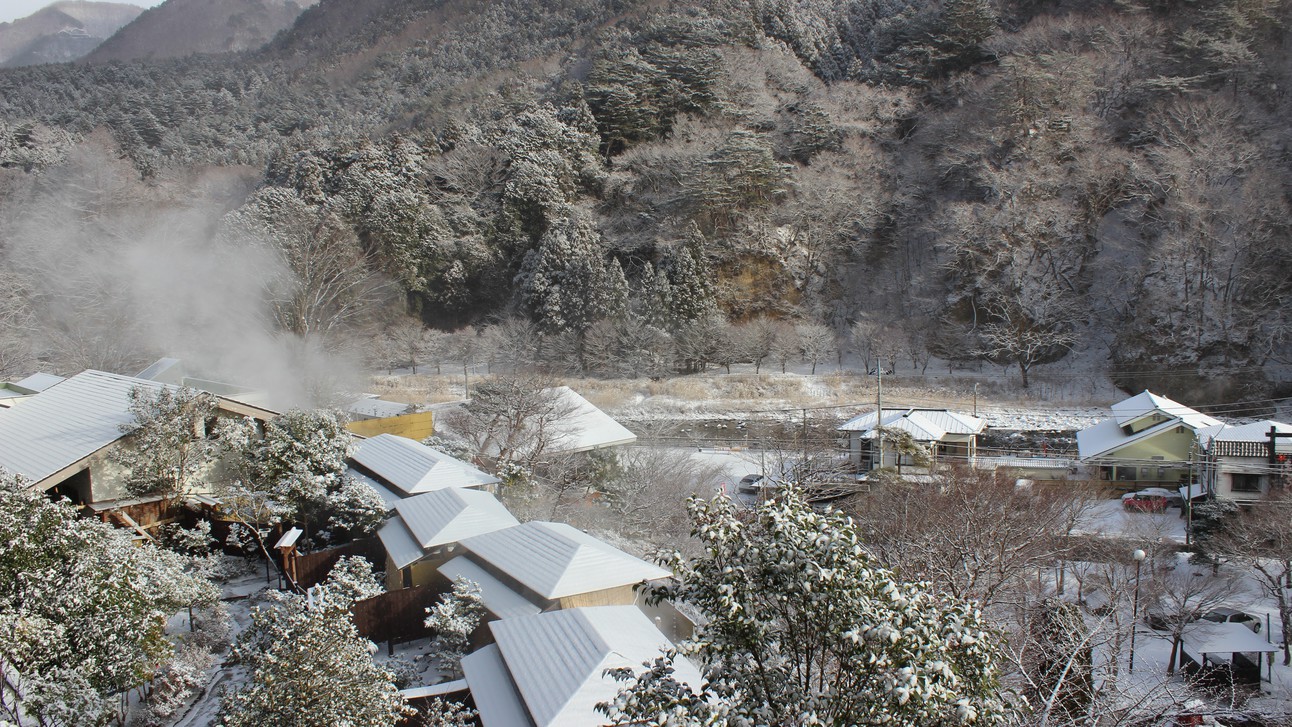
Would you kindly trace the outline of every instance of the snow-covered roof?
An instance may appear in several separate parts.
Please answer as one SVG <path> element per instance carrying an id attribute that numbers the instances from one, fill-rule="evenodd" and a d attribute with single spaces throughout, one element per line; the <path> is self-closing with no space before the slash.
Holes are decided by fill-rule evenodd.
<path id="1" fill-rule="evenodd" d="M 1157 411 L 1169 418 L 1179 419 L 1195 430 L 1218 423 L 1219 421 L 1173 400 L 1145 390 L 1139 394 L 1112 405 L 1111 409 L 1118 426 L 1125 426 Z"/>
<path id="2" fill-rule="evenodd" d="M 516 684 L 512 679 L 497 645 L 493 643 L 462 658 L 461 665 L 465 678 L 472 692 L 481 724 L 485 727 L 533 727 L 534 723 L 530 718 Z"/>
<path id="3" fill-rule="evenodd" d="M 1266 639 L 1254 633 L 1245 626 L 1238 623 L 1218 623 L 1202 620 L 1189 625 L 1183 635 L 1183 641 L 1187 650 L 1196 655 L 1207 654 L 1258 653 L 1271 653 L 1279 651 L 1281 647 L 1268 643 Z"/>
<path id="4" fill-rule="evenodd" d="M 1222 425 L 1199 432 L 1200 440 L 1204 447 L 1208 447 L 1213 440 L 1217 442 L 1245 442 L 1266 444 L 1270 441 L 1268 434 L 1272 428 L 1279 434 L 1292 434 L 1292 425 L 1271 420 L 1265 420 L 1236 426 Z M 1280 436 L 1276 441 L 1276 449 L 1292 451 L 1292 440 Z"/>
<path id="5" fill-rule="evenodd" d="M 553 599 L 608 589 L 668 577 L 669 571 L 632 556 L 566 524 L 535 521 L 462 540 L 460 544 L 480 560 L 514 579 L 544 598 Z"/>
<path id="6" fill-rule="evenodd" d="M 56 384 L 60 383 L 66 380 L 65 378 L 54 374 L 38 372 L 31 375 L 15 383 L 15 386 L 37 392 L 41 392 Z"/>
<path id="7" fill-rule="evenodd" d="M 499 479 L 437 450 L 410 439 L 391 434 L 382 434 L 357 442 L 353 448 L 352 459 L 386 483 L 410 495 L 423 493 L 446 488 L 475 487 L 496 483 Z"/>
<path id="8" fill-rule="evenodd" d="M 873 411 L 859 415 L 839 426 L 837 431 L 859 432 L 863 438 L 875 438 L 876 421 L 881 421 L 880 426 L 908 432 L 916 441 L 939 441 L 948 435 L 970 435 L 982 432 L 986 427 L 986 421 L 977 417 L 943 409 L 897 408 L 885 408 L 881 420 Z"/>
<path id="9" fill-rule="evenodd" d="M 563 610 L 490 623 L 501 660 L 528 717 L 536 727 L 595 727 L 605 724 L 605 717 L 596 711 L 596 705 L 613 699 L 624 686 L 605 672 L 626 666 L 641 671 L 643 663 L 652 661 L 673 645 L 635 606 L 607 606 Z M 494 665 L 494 671 L 475 680 L 469 670 L 466 677 L 477 704 L 499 701 L 514 711 L 515 706 Z M 698 687 L 703 679 L 693 664 L 679 656 L 673 676 L 682 683 Z M 495 721 L 481 713 L 485 727 L 526 723 Z"/>
<path id="10" fill-rule="evenodd" d="M 518 521 L 492 494 L 477 490 L 454 488 L 431 492 L 402 500 L 395 507 L 397 513 L 423 548 L 430 548 L 517 525 Z"/>
<path id="11" fill-rule="evenodd" d="M 1147 390 L 1112 406 L 1113 417 L 1081 430 L 1077 434 L 1079 457 L 1084 460 L 1095 458 L 1132 443 L 1147 439 L 1177 426 L 1186 426 L 1195 432 L 1224 424 L 1218 420 Z M 1138 432 L 1128 433 L 1123 427 L 1154 413 L 1162 416 L 1162 421 Z"/>
<path id="12" fill-rule="evenodd" d="M 378 530 L 378 536 L 396 569 L 401 569 L 421 559 L 425 554 L 410 530 L 401 518 L 396 517 L 389 520 Z"/>
<path id="13" fill-rule="evenodd" d="M 0 410 L 0 467 L 24 476 L 37 483 L 82 460 L 123 437 L 121 426 L 132 424 L 135 420 L 129 409 L 129 393 L 135 387 L 160 388 L 160 383 L 98 371 L 88 370 L 56 384 L 25 400 L 21 406 Z"/>
<path id="14" fill-rule="evenodd" d="M 439 546 L 457 542 L 465 538 L 515 526 L 518 522 L 492 494 L 476 490 L 448 488 L 400 500 L 395 506 L 396 515 L 379 530 L 379 536 L 390 557 L 399 569 L 422 558 L 426 551 Z"/>
<path id="15" fill-rule="evenodd" d="M 578 452 L 628 444 L 636 441 L 636 435 L 567 386 L 551 389 L 559 398 L 559 406 L 569 410 L 569 414 L 550 425 L 556 433 L 548 450 L 552 452 Z"/>
<path id="16" fill-rule="evenodd" d="M 345 406 L 345 410 L 349 413 L 367 418 L 385 418 L 399 416 L 407 413 L 410 407 L 406 404 L 379 399 L 374 396 L 369 396 L 351 402 Z"/>
<path id="17" fill-rule="evenodd" d="M 482 605 L 496 617 L 500 619 L 531 615 L 540 613 L 542 609 L 508 586 L 466 556 L 457 556 L 436 569 L 451 581 L 460 577 L 473 582 L 479 586 Z"/>

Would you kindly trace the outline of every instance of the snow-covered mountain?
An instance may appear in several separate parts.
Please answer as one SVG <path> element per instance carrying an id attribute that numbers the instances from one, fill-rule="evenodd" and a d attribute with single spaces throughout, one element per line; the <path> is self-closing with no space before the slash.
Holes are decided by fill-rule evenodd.
<path id="1" fill-rule="evenodd" d="M 159 59 L 181 57 L 197 53 L 216 53 L 256 49 L 268 42 L 280 31 L 290 26 L 304 9 L 314 4 L 317 0 L 195 0 L 168 0 L 160 5 L 144 12 L 97 48 L 85 59 L 91 62 L 117 61 L 148 58 Z"/>
<path id="2" fill-rule="evenodd" d="M 31 15 L 8 23 L 0 23 L 0 66 L 12 67 L 77 60 L 86 55 L 123 26 L 135 19 L 144 10 L 133 4 L 68 0 L 51 4 Z"/>

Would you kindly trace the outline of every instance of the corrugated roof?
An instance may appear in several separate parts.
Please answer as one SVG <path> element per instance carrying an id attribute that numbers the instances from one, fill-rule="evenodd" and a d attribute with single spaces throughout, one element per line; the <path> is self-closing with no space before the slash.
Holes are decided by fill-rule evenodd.
<path id="1" fill-rule="evenodd" d="M 129 393 L 134 387 L 160 388 L 160 383 L 91 370 L 73 376 L 24 401 L 21 406 L 0 410 L 0 467 L 38 482 L 63 469 L 80 461 L 124 436 L 120 427 L 135 422 L 129 411 Z"/>
<path id="2" fill-rule="evenodd" d="M 517 525 L 518 521 L 492 494 L 476 490 L 453 488 L 428 493 L 401 500 L 395 505 L 395 510 L 423 549 L 460 541 L 469 537 L 492 532 Z"/>
<path id="3" fill-rule="evenodd" d="M 536 521 L 462 540 L 460 544 L 481 559 L 545 598 L 552 599 L 586 593 L 668 577 L 670 572 L 619 550 L 566 524 Z"/>
<path id="4" fill-rule="evenodd" d="M 462 658 L 461 665 L 465 678 L 472 693 L 481 724 L 485 727 L 533 727 L 533 723 L 496 644 L 490 644 Z"/>
<path id="5" fill-rule="evenodd" d="M 66 378 L 52 374 L 38 372 L 27 377 L 15 383 L 16 386 L 36 392 L 41 392 L 53 386 L 66 380 Z"/>
<path id="6" fill-rule="evenodd" d="M 388 555 L 397 569 L 401 569 L 421 559 L 425 553 L 401 518 L 396 517 L 389 520 L 379 529 L 378 534 Z"/>
<path id="7" fill-rule="evenodd" d="M 540 727 L 593 727 L 603 725 L 607 719 L 596 711 L 596 705 L 614 698 L 624 685 L 605 673 L 610 669 L 626 667 L 641 671 L 643 662 L 650 662 L 673 645 L 636 606 L 608 606 L 563 610 L 490 623 L 503 662 L 534 724 Z M 674 679 L 698 687 L 702 679 L 700 673 L 689 661 L 679 657 L 675 663 Z M 468 675 L 474 695 L 475 686 Z"/>
<path id="8" fill-rule="evenodd" d="M 908 432 L 918 441 L 939 441 L 948 434 L 965 435 L 978 434 L 986 428 L 986 421 L 970 415 L 941 409 L 908 408 L 883 409 L 882 426 Z M 876 413 L 872 411 L 859 415 L 839 426 L 836 430 L 862 433 L 862 438 L 875 438 Z"/>
<path id="9" fill-rule="evenodd" d="M 451 581 L 461 577 L 479 585 L 482 604 L 497 618 L 501 619 L 532 615 L 540 613 L 542 609 L 509 587 L 466 556 L 457 556 L 436 569 Z"/>
<path id="10" fill-rule="evenodd" d="M 417 494 L 451 487 L 477 487 L 499 482 L 498 478 L 483 472 L 468 464 L 413 440 L 390 434 L 381 434 L 355 443 L 352 459 L 386 482 L 407 494 Z"/>

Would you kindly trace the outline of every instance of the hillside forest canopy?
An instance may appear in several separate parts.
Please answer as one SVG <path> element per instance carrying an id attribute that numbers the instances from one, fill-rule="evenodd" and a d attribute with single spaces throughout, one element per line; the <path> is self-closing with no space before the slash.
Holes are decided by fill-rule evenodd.
<path id="1" fill-rule="evenodd" d="M 533 340 L 531 358 L 594 374 L 633 372 L 669 341 L 678 352 L 727 328 L 823 327 L 845 343 L 860 329 L 884 332 L 924 358 L 1028 367 L 1065 360 L 1112 374 L 1117 384 L 1225 395 L 1277 393 L 1292 352 L 1290 297 L 1288 3 L 1282 0 L 941 0 L 714 0 L 700 4 L 630 0 L 387 0 L 361 4 L 324 0 L 260 50 L 168 60 L 46 65 L 0 72 L 0 308 L 4 369 L 101 367 L 124 371 L 158 353 L 195 325 L 241 337 L 249 320 L 268 340 L 326 349 L 363 342 L 407 315 L 442 331 L 490 325 Z M 699 351 L 654 365 L 673 371 L 720 362 L 722 353 Z M 172 283 L 215 277 L 219 285 Z"/>

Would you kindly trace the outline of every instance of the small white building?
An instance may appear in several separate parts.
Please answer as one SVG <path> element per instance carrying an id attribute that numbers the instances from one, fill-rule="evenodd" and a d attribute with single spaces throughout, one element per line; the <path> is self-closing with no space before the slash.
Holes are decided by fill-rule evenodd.
<path id="1" fill-rule="evenodd" d="M 840 425 L 836 430 L 847 434 L 851 462 L 862 472 L 884 467 L 911 466 L 915 464 L 910 455 L 900 455 L 886 445 L 882 457 L 877 453 L 880 426 L 886 430 L 907 432 L 916 442 L 926 445 L 930 456 L 930 467 L 935 468 L 940 463 L 960 462 L 967 465 L 973 463 L 977 455 L 977 435 L 987 428 L 986 421 L 977 417 L 944 409 L 908 408 L 884 408 L 882 418 L 874 412 L 864 413 Z"/>
<path id="2" fill-rule="evenodd" d="M 472 488 L 489 490 L 501 480 L 465 462 L 414 440 L 391 434 L 380 434 L 373 437 L 357 441 L 352 448 L 350 475 L 374 488 L 392 509 L 403 498 L 448 488 Z"/>
<path id="3" fill-rule="evenodd" d="M 1292 473 L 1289 463 L 1292 458 L 1292 425 L 1270 420 L 1265 420 L 1237 426 L 1222 424 L 1199 430 L 1199 447 L 1201 454 L 1200 481 L 1205 491 L 1216 497 L 1242 502 L 1260 500 L 1278 483 L 1285 482 Z"/>
<path id="4" fill-rule="evenodd" d="M 519 522 L 491 493 L 465 488 L 447 488 L 399 500 L 394 505 L 395 515 L 380 528 L 378 534 L 387 554 L 387 586 L 389 590 L 431 584 L 438 580 L 437 568 L 454 555 L 456 544 L 463 539 L 515 526 Z"/>
<path id="5" fill-rule="evenodd" d="M 546 611 L 596 605 L 631 605 L 638 600 L 633 587 L 643 581 L 653 581 L 669 577 L 670 571 L 637 558 L 567 524 L 536 521 L 464 539 L 459 544 L 468 557 L 516 592 Z"/>
<path id="6" fill-rule="evenodd" d="M 612 700 L 625 685 L 606 673 L 611 669 L 630 668 L 639 672 L 673 646 L 640 610 L 631 606 L 608 606 L 571 609 L 496 621 L 490 624 L 495 643 L 462 658 L 462 669 L 484 727 L 600 727 L 607 719 L 595 709 L 598 704 Z M 699 670 L 683 657 L 675 659 L 673 678 L 697 691 L 703 680 Z"/>

